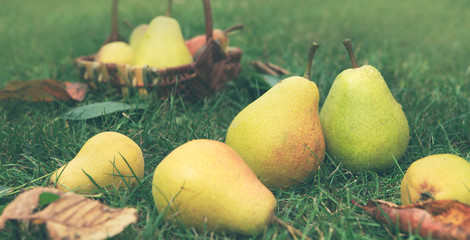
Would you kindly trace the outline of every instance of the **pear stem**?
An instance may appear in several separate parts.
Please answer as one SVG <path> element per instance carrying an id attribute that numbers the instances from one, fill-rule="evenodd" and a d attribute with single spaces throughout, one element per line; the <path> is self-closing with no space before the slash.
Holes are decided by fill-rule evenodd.
<path id="1" fill-rule="evenodd" d="M 234 31 L 238 30 L 242 30 L 244 28 L 244 24 L 240 23 L 236 24 L 230 27 L 223 31 L 225 35 L 226 35 Z"/>
<path id="2" fill-rule="evenodd" d="M 302 238 L 302 237 L 306 240 L 312 240 L 312 239 L 308 237 L 303 233 L 299 230 L 295 228 L 281 219 L 275 216 L 274 215 L 272 220 L 274 224 L 275 223 L 287 229 L 291 234 L 294 238 L 294 239 L 298 239 L 295 236 L 297 235 L 298 236 Z"/>
<path id="3" fill-rule="evenodd" d="M 310 48 L 310 49 L 307 62 L 306 68 L 304 74 L 304 78 L 311 80 L 311 68 L 313 64 L 313 59 L 316 51 L 319 46 L 319 44 L 315 42 L 313 42 Z"/>
<path id="4" fill-rule="evenodd" d="M 349 55 L 351 63 L 352 63 L 353 68 L 357 68 L 360 66 L 357 63 L 356 57 L 353 50 L 352 43 L 351 39 L 349 38 L 344 40 L 343 39 L 343 44 L 345 47 Z"/>
<path id="5" fill-rule="evenodd" d="M 171 17 L 172 5 L 172 0 L 168 0 L 168 4 L 166 13 L 166 17 Z"/>

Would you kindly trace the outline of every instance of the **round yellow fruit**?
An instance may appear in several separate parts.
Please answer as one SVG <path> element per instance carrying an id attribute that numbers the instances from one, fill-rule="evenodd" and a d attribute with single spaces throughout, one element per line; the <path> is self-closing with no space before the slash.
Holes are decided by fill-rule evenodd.
<path id="1" fill-rule="evenodd" d="M 144 160 L 142 152 L 139 146 L 130 138 L 120 133 L 110 131 L 100 133 L 89 139 L 71 161 L 64 165 L 53 173 L 50 180 L 59 190 L 66 191 L 72 191 L 83 194 L 92 194 L 96 189 L 105 188 L 111 189 L 116 188 L 127 188 L 128 186 L 137 184 L 144 174 Z"/>
<path id="2" fill-rule="evenodd" d="M 470 204 L 470 163 L 466 160 L 456 155 L 450 154 L 436 154 L 418 160 L 411 164 L 402 180 L 401 187 L 401 196 L 402 204 L 404 205 L 429 199 L 444 200 L 444 199 L 455 200 L 463 203 Z"/>
<path id="3" fill-rule="evenodd" d="M 96 60 L 100 62 L 106 63 L 127 64 L 132 64 L 134 60 L 134 49 L 130 45 L 125 42 L 120 41 L 111 42 L 106 44 L 102 46 L 96 56 Z"/>
<path id="4" fill-rule="evenodd" d="M 248 235 L 257 235 L 263 232 L 272 221 L 277 202 L 272 192 L 262 184 L 254 173 L 239 155 L 227 145 L 219 141 L 204 139 L 196 139 L 188 142 L 178 147 L 162 160 L 155 170 L 153 180 L 152 192 L 157 209 L 162 214 L 168 219 L 196 229 L 220 232 L 233 232 Z"/>

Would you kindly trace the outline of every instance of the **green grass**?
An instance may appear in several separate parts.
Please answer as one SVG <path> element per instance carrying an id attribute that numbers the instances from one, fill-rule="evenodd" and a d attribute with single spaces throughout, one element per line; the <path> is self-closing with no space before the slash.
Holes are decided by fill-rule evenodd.
<path id="1" fill-rule="evenodd" d="M 218 1 L 212 0 L 214 27 L 225 28 L 240 22 L 245 24 L 245 30 L 231 39 L 231 45 L 241 47 L 243 51 L 242 73 L 223 90 L 194 103 L 185 102 L 177 97 L 161 101 L 136 97 L 122 98 L 111 93 L 90 92 L 84 102 L 27 103 L 6 101 L 0 103 L 0 185 L 21 189 L 48 185 L 47 178 L 42 178 L 73 158 L 87 139 L 102 131 L 118 131 L 132 138 L 142 149 L 146 163 L 145 178 L 137 189 L 125 192 L 117 191 L 104 192 L 98 200 L 113 207 L 136 207 L 139 212 L 139 223 L 130 226 L 114 239 L 234 239 L 242 236 L 198 232 L 190 228 L 182 228 L 163 220 L 156 210 L 150 193 L 152 174 L 158 163 L 174 148 L 192 139 L 205 138 L 223 141 L 228 126 L 235 115 L 258 96 L 259 92 L 248 87 L 256 70 L 249 64 L 253 60 L 271 61 L 288 69 L 294 74 L 302 74 L 311 40 L 321 44 L 315 57 L 312 79 L 319 85 L 321 106 L 336 75 L 351 65 L 341 40 L 351 36 L 359 64 L 367 63 L 379 68 L 397 101 L 401 103 L 409 121 L 411 139 L 406 154 L 393 169 L 384 174 L 365 172 L 355 175 L 337 167 L 329 158 L 325 159 L 319 172 L 303 185 L 284 191 L 273 191 L 278 201 L 277 216 L 316 239 L 352 239 L 417 238 L 416 236 L 400 234 L 395 228 L 387 228 L 375 222 L 361 210 L 352 206 L 350 199 L 364 203 L 369 199 L 380 199 L 400 203 L 399 187 L 403 173 L 412 162 L 427 155 L 438 153 L 453 153 L 470 160 L 470 67 L 468 62 L 470 33 L 464 25 L 470 21 L 470 3 L 464 0 L 446 1 L 364 1 L 308 1 L 304 0 L 284 1 Z M 95 53 L 108 34 L 110 1 L 93 1 L 23 0 L 25 1 L 3 1 L 0 14 L 0 88 L 12 79 L 24 81 L 45 78 L 53 78 L 63 81 L 79 81 L 73 62 L 74 58 Z M 59 116 L 75 107 L 107 100 L 149 104 L 146 109 L 108 115 L 87 121 L 66 121 Z M 174 2 L 173 15 L 179 20 L 185 37 L 204 33 L 202 5 L 199 1 L 179 0 Z M 151 1 L 135 0 L 120 2 L 120 17 L 135 25 L 148 21 L 165 11 L 166 1 Z M 45 236 L 44 227 L 20 226 L 10 223 L 0 233 L 1 239 L 39 239 Z M 291 239 L 289 232 L 278 226 L 271 226 L 262 235 L 251 239 Z M 17 194 L 0 198 L 0 206 L 9 203 Z M 131 31 L 121 24 L 121 34 L 127 36 Z"/>

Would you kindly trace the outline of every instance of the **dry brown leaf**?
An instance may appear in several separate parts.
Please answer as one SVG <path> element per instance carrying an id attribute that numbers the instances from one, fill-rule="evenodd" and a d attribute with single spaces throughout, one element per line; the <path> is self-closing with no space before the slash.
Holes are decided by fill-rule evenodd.
<path id="1" fill-rule="evenodd" d="M 87 90 L 87 85 L 82 83 L 74 82 L 63 82 L 63 83 L 65 86 L 64 90 L 65 89 L 70 97 L 74 100 L 82 102 L 85 98 Z"/>
<path id="2" fill-rule="evenodd" d="M 378 222 L 396 226 L 403 232 L 410 233 L 408 232 L 416 233 L 425 238 L 430 237 L 437 239 L 470 239 L 470 206 L 453 200 L 434 200 L 407 205 L 403 206 L 399 206 L 389 202 L 378 200 L 371 200 L 365 205 L 356 204 L 366 211 Z"/>
<path id="3" fill-rule="evenodd" d="M 39 80 L 21 81 L 11 81 L 6 84 L 4 88 L 0 90 L 0 100 L 16 100 L 36 102 L 51 102 L 55 100 L 66 101 L 73 99 L 81 102 L 84 98 L 86 93 L 86 85 L 78 83 L 61 82 L 53 79 L 37 79 Z"/>
<path id="4" fill-rule="evenodd" d="M 112 208 L 99 202 L 71 192 L 63 192 L 54 188 L 36 187 L 21 194 L 6 207 L 0 217 L 0 230 L 4 228 L 7 220 L 29 220 L 35 223 L 45 223 L 50 239 L 105 239 L 118 234 L 124 230 L 128 225 L 137 221 L 137 210 L 133 208 L 126 208 L 120 209 Z M 51 193 L 59 196 L 59 198 L 48 205 L 43 209 L 37 212 L 33 212 L 39 207 L 39 197 L 43 192 Z"/>

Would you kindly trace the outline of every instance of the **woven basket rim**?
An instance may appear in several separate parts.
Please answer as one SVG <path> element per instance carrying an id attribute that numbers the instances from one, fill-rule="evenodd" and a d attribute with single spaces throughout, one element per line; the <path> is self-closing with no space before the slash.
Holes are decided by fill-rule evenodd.
<path id="1" fill-rule="evenodd" d="M 240 70 L 242 52 L 241 48 L 232 46 L 225 51 L 221 47 L 218 41 L 213 38 L 212 17 L 209 0 L 202 0 L 204 7 L 206 31 L 206 42 L 203 46 L 201 51 L 194 57 L 192 62 L 182 65 L 165 68 L 152 67 L 148 65 L 139 65 L 112 63 L 104 63 L 96 60 L 96 53 L 90 55 L 80 56 L 74 59 L 74 63 L 79 71 L 80 77 L 84 80 L 91 86 L 96 89 L 108 86 L 113 86 L 119 88 L 123 91 L 131 90 L 132 88 L 139 89 L 145 92 L 152 90 L 156 90 L 163 98 L 173 91 L 193 97 L 206 95 L 212 91 L 220 89 L 227 81 L 237 76 Z"/>
<path id="2" fill-rule="evenodd" d="M 131 68 L 145 68 L 149 69 L 153 71 L 158 71 L 160 74 L 165 75 L 163 74 L 177 73 L 183 70 L 188 69 L 192 69 L 197 62 L 198 59 L 197 59 L 190 63 L 174 67 L 162 68 L 155 67 L 151 67 L 148 65 L 143 65 L 139 66 L 128 64 L 110 63 L 106 63 L 100 62 L 95 59 L 96 58 L 96 54 L 91 54 L 93 55 L 86 55 L 77 57 L 74 61 L 75 65 L 82 64 L 80 63 L 100 64 L 104 65 L 108 68 L 116 68 L 117 65 L 126 65 Z M 232 55 L 241 54 L 241 48 L 237 47 L 231 47 L 231 49 L 224 53 L 228 56 Z"/>

